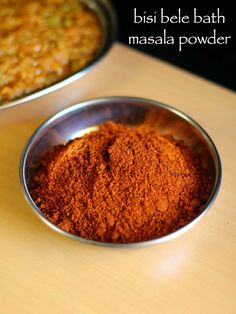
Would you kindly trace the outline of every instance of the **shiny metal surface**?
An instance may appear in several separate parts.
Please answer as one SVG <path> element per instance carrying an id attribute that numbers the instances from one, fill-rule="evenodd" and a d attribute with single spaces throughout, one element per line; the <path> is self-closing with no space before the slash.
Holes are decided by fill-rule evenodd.
<path id="1" fill-rule="evenodd" d="M 219 189 L 221 180 L 221 164 L 219 155 L 213 142 L 207 134 L 196 122 L 186 115 L 178 110 L 169 106 L 151 100 L 129 97 L 109 97 L 85 101 L 68 108 L 58 113 L 50 118 L 39 127 L 34 133 L 23 151 L 20 166 L 20 177 L 23 190 L 26 199 L 30 205 L 38 215 L 48 226 L 64 235 L 89 243 L 115 247 L 127 247 L 144 246 L 152 244 L 161 243 L 176 237 L 188 230 L 203 217 L 214 201 Z M 205 166 L 210 170 L 215 182 L 211 195 L 203 211 L 192 221 L 182 228 L 163 237 L 144 242 L 123 244 L 106 243 L 88 240 L 68 233 L 64 231 L 46 219 L 34 202 L 31 197 L 28 189 L 29 183 L 35 168 L 39 163 L 44 154 L 51 149 L 55 145 L 65 143 L 72 139 L 96 128 L 100 123 L 110 120 L 132 126 L 143 124 L 149 125 L 163 134 L 169 133 L 173 134 L 176 139 L 182 139 L 191 149 L 194 153 L 199 155 Z"/>
<path id="2" fill-rule="evenodd" d="M 0 115 L 6 112 L 6 110 L 11 108 L 39 98 L 45 95 L 53 92 L 71 83 L 80 78 L 89 72 L 101 59 L 104 55 L 108 52 L 116 38 L 117 26 L 117 20 L 115 12 L 109 0 L 80 0 L 83 2 L 93 11 L 96 13 L 100 20 L 102 27 L 103 35 L 103 39 L 102 44 L 96 56 L 86 67 L 75 73 L 49 86 L 32 93 L 20 98 L 10 102 L 0 105 Z M 14 114 L 14 112 L 11 113 Z"/>

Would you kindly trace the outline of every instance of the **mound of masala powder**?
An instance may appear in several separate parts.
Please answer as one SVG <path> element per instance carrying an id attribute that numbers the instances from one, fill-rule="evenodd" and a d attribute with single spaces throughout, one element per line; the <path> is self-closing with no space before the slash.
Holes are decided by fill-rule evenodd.
<path id="1" fill-rule="evenodd" d="M 144 241 L 163 236 L 187 224 L 201 212 L 209 196 L 213 184 L 212 180 L 203 170 L 198 159 L 194 157 L 189 148 L 182 141 L 178 141 L 169 135 L 160 135 L 153 129 L 147 126 L 129 127 L 111 122 L 107 122 L 101 125 L 98 130 L 79 138 L 72 140 L 65 145 L 56 146 L 53 151 L 46 155 L 35 173 L 31 187 L 32 198 L 48 220 L 68 232 L 88 239 L 105 242 L 126 243 Z"/>

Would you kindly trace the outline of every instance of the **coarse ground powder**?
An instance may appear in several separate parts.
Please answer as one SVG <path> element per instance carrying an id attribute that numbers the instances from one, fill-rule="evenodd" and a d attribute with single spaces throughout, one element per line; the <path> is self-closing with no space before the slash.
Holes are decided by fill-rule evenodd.
<path id="1" fill-rule="evenodd" d="M 106 122 L 98 130 L 71 141 L 65 145 L 56 146 L 52 152 L 47 154 L 36 171 L 31 188 L 31 194 L 36 204 L 50 221 L 64 230 L 88 239 L 107 242 L 125 243 L 143 241 L 163 236 L 185 225 L 200 213 L 209 197 L 212 186 L 212 180 L 203 170 L 198 159 L 194 157 L 189 148 L 181 141 L 174 140 L 171 135 L 160 135 L 153 129 L 147 126 L 129 127 L 111 122 Z"/>

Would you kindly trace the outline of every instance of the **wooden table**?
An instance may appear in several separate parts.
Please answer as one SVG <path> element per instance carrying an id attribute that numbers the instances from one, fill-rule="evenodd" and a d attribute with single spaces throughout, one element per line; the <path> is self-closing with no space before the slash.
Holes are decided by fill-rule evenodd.
<path id="1" fill-rule="evenodd" d="M 167 243 L 146 248 L 134 249 L 114 249 L 88 245 L 66 238 L 50 229 L 39 220 L 23 198 L 18 173 L 19 161 L 22 150 L 28 138 L 45 117 L 35 118 L 5 127 L 1 127 L 0 136 L 1 149 L 0 154 L 0 246 L 1 250 L 0 267 L 0 313 L 22 313 L 26 314 L 45 313 L 136 313 L 192 313 L 236 313 L 236 150 L 235 146 L 236 132 L 236 97 L 235 93 L 160 61 L 118 44 L 116 44 L 106 58 L 90 73 L 72 86 L 75 92 L 77 87 L 80 92 L 79 100 L 108 95 L 124 95 L 139 96 L 154 99 L 177 107 L 197 120 L 211 136 L 221 155 L 223 167 L 223 180 L 219 195 L 208 214 L 192 229 L 180 237 Z"/>

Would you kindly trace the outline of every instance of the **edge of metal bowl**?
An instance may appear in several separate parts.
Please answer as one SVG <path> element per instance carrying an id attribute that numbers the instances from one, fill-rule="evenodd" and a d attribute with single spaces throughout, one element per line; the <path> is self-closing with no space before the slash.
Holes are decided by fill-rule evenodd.
<path id="1" fill-rule="evenodd" d="M 21 185 L 25 199 L 33 210 L 44 223 L 57 232 L 70 238 L 78 240 L 82 242 L 100 246 L 123 248 L 134 247 L 145 247 L 166 242 L 181 235 L 190 229 L 208 212 L 218 193 L 221 184 L 222 174 L 222 169 L 220 157 L 217 149 L 211 138 L 203 128 L 192 118 L 178 109 L 157 101 L 144 98 L 125 96 L 111 96 L 109 97 L 105 97 L 87 100 L 76 104 L 58 112 L 50 117 L 37 128 L 26 144 L 21 155 L 19 171 Z M 173 232 L 164 236 L 154 239 L 140 242 L 124 243 L 114 243 L 89 240 L 76 235 L 74 235 L 63 230 L 51 222 L 46 218 L 35 204 L 28 190 L 26 182 L 25 173 L 26 159 L 32 143 L 37 135 L 44 127 L 64 115 L 80 108 L 97 105 L 98 106 L 102 103 L 119 102 L 123 101 L 129 101 L 142 103 L 146 103 L 166 109 L 181 117 L 196 128 L 203 136 L 209 145 L 214 156 L 216 164 L 216 179 L 212 194 L 206 204 L 205 209 L 188 224 Z"/>
<path id="2" fill-rule="evenodd" d="M 82 77 L 92 70 L 95 65 L 107 54 L 109 50 L 112 46 L 116 38 L 117 34 L 118 20 L 114 9 L 112 5 L 109 0 L 96 0 L 96 5 L 91 6 L 92 0 L 80 0 L 89 6 L 99 17 L 102 23 L 107 23 L 107 28 L 103 30 L 105 34 L 104 41 L 102 46 L 96 55 L 95 58 L 79 71 L 65 78 L 39 90 L 5 104 L 0 105 L 0 112 L 9 109 L 18 105 L 22 105 L 40 97 L 51 93 L 59 89 L 68 85 L 73 82 Z"/>

